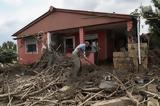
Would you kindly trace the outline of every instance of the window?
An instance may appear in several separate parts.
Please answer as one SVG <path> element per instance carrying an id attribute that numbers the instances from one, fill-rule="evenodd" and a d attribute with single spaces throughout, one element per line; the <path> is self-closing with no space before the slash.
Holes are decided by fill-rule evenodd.
<path id="1" fill-rule="evenodd" d="M 29 39 L 25 39 L 26 47 L 26 52 L 29 53 L 36 53 L 37 51 L 37 43 L 36 39 L 32 38 L 27 38 Z"/>

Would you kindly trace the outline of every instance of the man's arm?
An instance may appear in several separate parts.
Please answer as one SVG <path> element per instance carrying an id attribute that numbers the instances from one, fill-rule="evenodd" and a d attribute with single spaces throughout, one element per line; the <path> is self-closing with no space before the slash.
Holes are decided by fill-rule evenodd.
<path id="1" fill-rule="evenodd" d="M 90 62 L 86 56 L 85 48 L 86 49 L 85 47 L 83 48 L 84 47 L 78 49 L 79 53 L 79 56 L 83 58 L 85 58 L 83 59 L 89 63 L 89 64 L 93 64 L 94 63 Z"/>
<path id="2" fill-rule="evenodd" d="M 93 64 L 86 56 L 84 53 L 83 57 L 89 64 Z"/>

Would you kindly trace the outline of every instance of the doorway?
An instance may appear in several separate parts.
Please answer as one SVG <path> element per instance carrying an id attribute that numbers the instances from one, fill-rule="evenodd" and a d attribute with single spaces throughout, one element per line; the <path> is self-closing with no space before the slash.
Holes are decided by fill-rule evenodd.
<path id="1" fill-rule="evenodd" d="M 75 37 L 73 36 L 69 37 L 64 37 L 64 53 L 72 53 L 72 52 L 75 47 Z"/>

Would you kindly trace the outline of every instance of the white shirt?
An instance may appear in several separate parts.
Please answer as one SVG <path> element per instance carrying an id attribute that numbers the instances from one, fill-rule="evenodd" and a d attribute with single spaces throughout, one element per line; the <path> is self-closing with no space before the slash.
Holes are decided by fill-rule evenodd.
<path id="1" fill-rule="evenodd" d="M 77 55 L 79 51 L 78 49 L 81 49 L 85 56 L 86 44 L 79 44 L 74 50 L 72 53 L 73 55 Z"/>

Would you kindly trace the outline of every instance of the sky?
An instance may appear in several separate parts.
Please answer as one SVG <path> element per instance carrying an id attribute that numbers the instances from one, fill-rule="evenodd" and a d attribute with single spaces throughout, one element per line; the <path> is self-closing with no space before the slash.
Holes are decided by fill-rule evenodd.
<path id="1" fill-rule="evenodd" d="M 86 10 L 102 12 L 107 12 L 111 13 L 114 12 L 118 13 L 129 14 L 135 10 L 137 8 L 141 6 L 141 5 L 146 6 L 151 4 L 150 0 L 0 0 L 0 45 L 4 42 L 10 40 L 14 41 L 13 40 L 13 36 L 12 38 L 11 35 L 41 15 L 49 10 L 49 8 L 51 5 L 57 8 L 71 9 Z M 148 32 L 147 31 L 148 26 L 144 27 L 143 28 L 141 32 L 142 33 Z M 145 26 L 144 21 L 144 19 L 142 25 L 142 26 Z"/>

